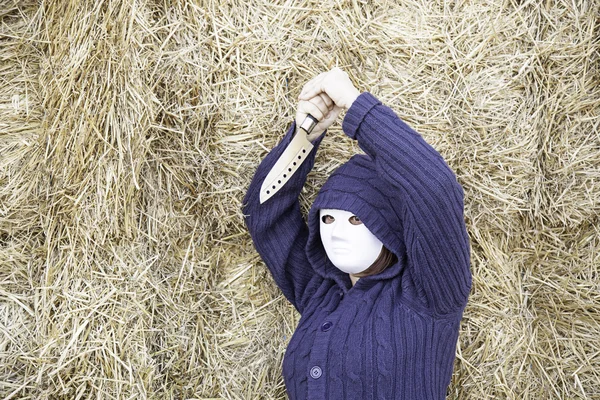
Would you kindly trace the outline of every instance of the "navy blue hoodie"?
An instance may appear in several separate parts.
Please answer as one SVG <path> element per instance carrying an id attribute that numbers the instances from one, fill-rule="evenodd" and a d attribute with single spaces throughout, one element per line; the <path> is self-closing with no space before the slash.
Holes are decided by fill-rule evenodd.
<path id="1" fill-rule="evenodd" d="M 460 323 L 471 286 L 469 239 L 464 222 L 463 189 L 442 156 L 390 109 L 365 91 L 356 99 L 345 116 L 342 127 L 347 135 L 356 140 L 366 154 L 356 155 L 335 171 L 320 190 L 305 222 L 300 209 L 298 198 L 324 135 L 314 142 L 315 148 L 300 168 L 274 196 L 261 205 L 258 200 L 262 182 L 293 136 L 296 126 L 293 122 L 284 139 L 272 150 L 258 167 L 244 200 L 245 220 L 255 246 L 282 292 L 302 316 L 288 345 L 283 362 L 283 375 L 288 395 L 291 400 L 380 399 L 444 399 L 451 378 Z M 398 258 L 396 263 L 377 274 L 360 278 L 353 287 L 349 275 L 338 269 L 328 260 L 319 235 L 319 212 L 320 208 L 341 209 L 357 215 L 365 225 Z"/>

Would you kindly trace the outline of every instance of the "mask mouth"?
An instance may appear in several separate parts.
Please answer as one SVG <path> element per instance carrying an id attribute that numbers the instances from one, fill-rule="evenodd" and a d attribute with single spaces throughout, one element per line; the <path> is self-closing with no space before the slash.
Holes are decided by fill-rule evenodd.
<path id="1" fill-rule="evenodd" d="M 351 250 L 349 247 L 333 247 L 333 249 L 332 249 L 334 253 L 342 255 L 343 254 L 349 254 Z"/>

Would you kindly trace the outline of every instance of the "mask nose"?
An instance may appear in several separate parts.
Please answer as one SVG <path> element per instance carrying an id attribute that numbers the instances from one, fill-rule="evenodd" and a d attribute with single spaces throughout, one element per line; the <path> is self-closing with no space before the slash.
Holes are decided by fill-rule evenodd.
<path id="1" fill-rule="evenodd" d="M 343 222 L 344 221 L 338 221 L 336 220 L 332 228 L 331 235 L 333 239 L 344 239 L 345 237 L 345 228 Z"/>

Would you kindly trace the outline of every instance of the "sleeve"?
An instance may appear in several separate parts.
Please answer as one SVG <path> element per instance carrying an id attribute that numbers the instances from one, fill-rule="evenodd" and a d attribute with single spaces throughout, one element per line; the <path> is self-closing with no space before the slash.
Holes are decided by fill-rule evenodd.
<path id="1" fill-rule="evenodd" d="M 454 173 L 439 153 L 390 109 L 368 92 L 362 92 L 350 108 L 343 121 L 343 130 L 350 137 L 357 140 L 359 145 L 375 162 L 378 174 L 387 182 L 398 190 L 398 201 L 402 202 L 403 233 L 408 257 L 408 270 L 413 280 L 425 294 L 428 307 L 440 315 L 462 310 L 466 304 L 471 285 L 469 238 L 464 221 L 464 192 Z"/>
<path id="2" fill-rule="evenodd" d="M 243 202 L 243 212 L 245 221 L 257 251 L 265 263 L 276 283 L 290 303 L 302 314 L 304 307 L 302 300 L 309 285 L 318 285 L 317 281 L 323 279 L 315 273 L 308 260 L 305 251 L 305 246 L 308 239 L 308 229 L 302 215 L 298 198 L 308 175 L 313 166 L 317 149 L 326 133 L 324 133 L 313 142 L 314 147 L 300 167 L 279 191 L 264 203 L 260 204 L 260 189 L 264 179 L 292 139 L 296 129 L 296 125 L 294 121 L 283 139 L 265 158 L 259 166 L 251 182 Z"/>

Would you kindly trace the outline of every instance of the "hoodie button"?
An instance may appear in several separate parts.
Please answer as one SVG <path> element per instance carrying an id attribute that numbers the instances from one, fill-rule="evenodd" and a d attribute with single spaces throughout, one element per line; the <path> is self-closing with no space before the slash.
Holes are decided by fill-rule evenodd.
<path id="1" fill-rule="evenodd" d="M 324 332 L 328 331 L 331 328 L 332 324 L 330 321 L 325 322 L 321 327 L 321 330 Z"/>
<path id="2" fill-rule="evenodd" d="M 310 373 L 310 374 L 313 379 L 317 379 L 321 377 L 322 373 L 321 367 L 315 366 L 311 368 Z"/>

